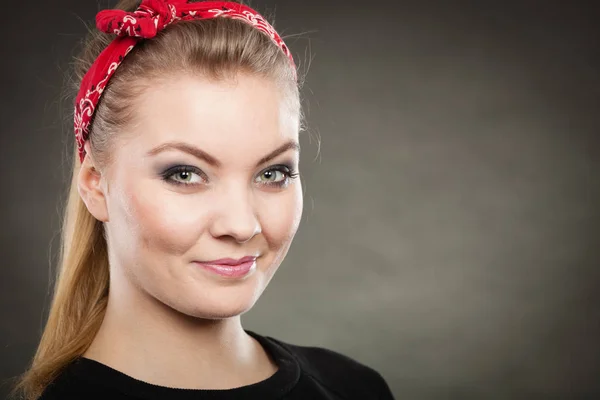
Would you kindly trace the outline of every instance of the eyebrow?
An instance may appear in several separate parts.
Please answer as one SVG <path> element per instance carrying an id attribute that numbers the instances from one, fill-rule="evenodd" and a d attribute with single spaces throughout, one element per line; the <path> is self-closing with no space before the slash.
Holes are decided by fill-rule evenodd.
<path id="1" fill-rule="evenodd" d="M 178 150 L 189 154 L 199 159 L 203 160 L 210 165 L 217 168 L 221 166 L 221 162 L 211 155 L 199 148 L 184 142 L 173 141 L 164 143 L 150 150 L 147 154 L 149 156 L 153 156 L 168 150 Z M 257 164 L 257 167 L 268 162 L 283 153 L 289 150 L 294 150 L 300 153 L 300 147 L 299 143 L 293 140 L 291 140 L 283 144 L 273 151 L 260 159 Z"/>

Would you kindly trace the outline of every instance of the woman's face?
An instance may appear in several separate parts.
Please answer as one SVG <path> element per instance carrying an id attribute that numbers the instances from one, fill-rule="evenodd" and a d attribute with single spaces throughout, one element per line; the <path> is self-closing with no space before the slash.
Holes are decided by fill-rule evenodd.
<path id="1" fill-rule="evenodd" d="M 236 82 L 212 82 L 201 78 L 184 76 L 156 86 L 144 93 L 135 106 L 135 121 L 122 138 L 117 140 L 116 155 L 108 170 L 106 201 L 109 254 L 112 267 L 131 289 L 146 293 L 184 314 L 202 318 L 224 318 L 238 315 L 250 309 L 268 284 L 287 252 L 300 222 L 303 206 L 301 184 L 298 175 L 298 114 L 293 111 L 275 83 L 258 77 L 239 75 Z M 214 271 L 204 263 L 224 258 L 239 259 L 247 256 L 256 257 L 255 263 L 244 276 L 225 276 Z"/>

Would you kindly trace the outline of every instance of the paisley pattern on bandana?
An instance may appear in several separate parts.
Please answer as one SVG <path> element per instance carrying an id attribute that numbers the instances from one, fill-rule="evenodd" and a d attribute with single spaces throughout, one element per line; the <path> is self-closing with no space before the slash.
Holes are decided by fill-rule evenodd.
<path id="1" fill-rule="evenodd" d="M 83 78 L 75 103 L 74 116 L 74 129 L 80 161 L 83 162 L 85 155 L 84 144 L 88 137 L 90 125 L 97 105 L 104 90 L 110 79 L 127 54 L 131 51 L 140 40 L 150 39 L 154 37 L 167 26 L 178 21 L 208 19 L 220 17 L 225 17 L 244 21 L 267 35 L 284 53 L 290 60 L 291 67 L 295 74 L 295 66 L 292 54 L 276 31 L 262 16 L 252 9 L 239 3 L 229 2 L 204 1 L 189 3 L 185 0 L 143 0 L 138 9 L 132 13 L 121 10 L 103 10 L 96 15 L 96 27 L 103 32 L 113 34 L 117 36 L 100 54 Z"/>

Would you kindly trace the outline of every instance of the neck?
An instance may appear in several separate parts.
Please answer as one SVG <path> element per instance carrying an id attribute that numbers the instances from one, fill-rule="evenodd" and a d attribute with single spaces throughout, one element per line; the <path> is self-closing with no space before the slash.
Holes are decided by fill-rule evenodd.
<path id="1" fill-rule="evenodd" d="M 130 285 L 114 285 L 111 278 L 111 287 L 105 316 L 101 326 L 89 349 L 82 356 L 93 359 L 139 380 L 157 385 L 190 389 L 227 389 L 252 384 L 268 378 L 277 370 L 277 366 L 270 358 L 259 343 L 243 330 L 240 316 L 223 319 L 201 319 L 180 313 L 148 294 Z"/>

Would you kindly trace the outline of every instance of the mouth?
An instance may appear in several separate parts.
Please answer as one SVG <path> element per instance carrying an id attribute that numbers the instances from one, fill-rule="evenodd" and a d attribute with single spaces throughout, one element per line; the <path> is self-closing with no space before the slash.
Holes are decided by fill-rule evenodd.
<path id="1" fill-rule="evenodd" d="M 256 269 L 256 256 L 247 256 L 239 259 L 228 258 L 224 258 L 216 260 L 204 261 L 194 261 L 195 264 L 210 272 L 214 273 L 221 276 L 232 278 L 240 278 L 248 275 Z"/>
<path id="2" fill-rule="evenodd" d="M 239 259 L 227 258 L 223 258 L 215 260 L 205 261 L 195 261 L 197 262 L 205 264 L 215 265 L 230 266 L 237 266 L 251 261 L 255 261 L 257 257 L 255 256 L 246 256 Z"/>

